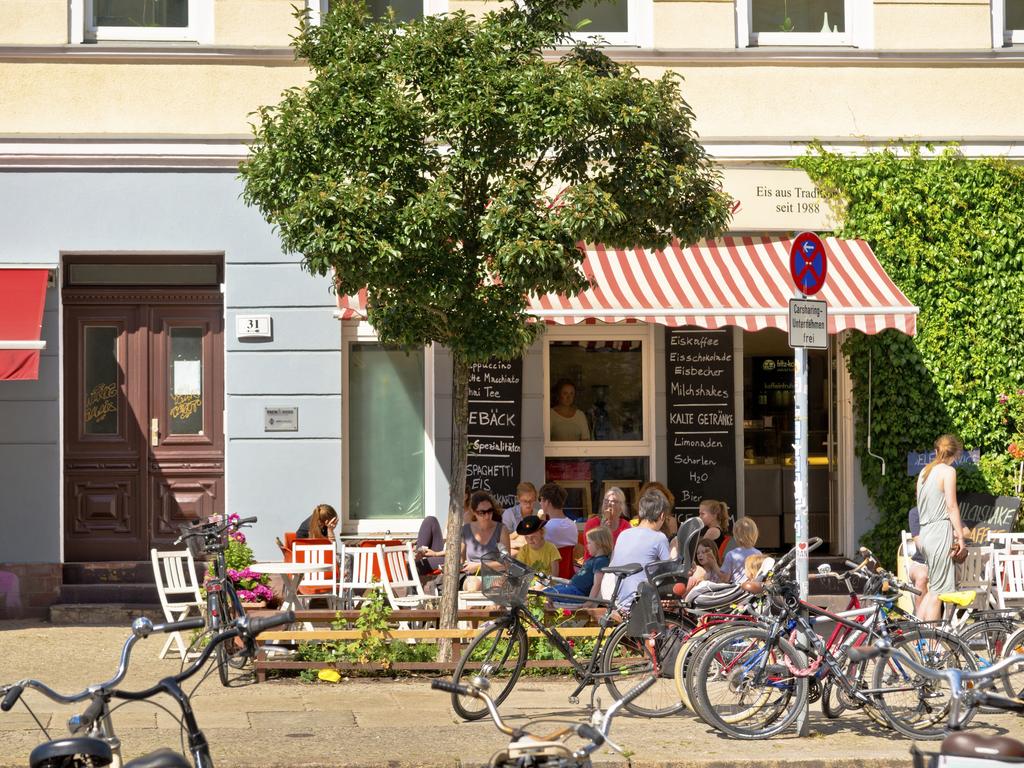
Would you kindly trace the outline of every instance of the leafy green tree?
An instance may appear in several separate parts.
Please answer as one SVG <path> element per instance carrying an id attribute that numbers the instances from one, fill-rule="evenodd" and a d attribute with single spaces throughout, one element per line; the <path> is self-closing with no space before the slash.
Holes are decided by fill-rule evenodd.
<path id="1" fill-rule="evenodd" d="M 366 287 L 368 315 L 382 342 L 417 348 L 437 341 L 453 354 L 454 445 L 466 445 L 470 363 L 519 356 L 543 327 L 525 315 L 528 294 L 577 293 L 588 285 L 580 270 L 582 241 L 618 246 L 663 246 L 675 237 L 686 243 L 721 233 L 728 221 L 727 198 L 720 190 L 719 178 L 692 131 L 693 114 L 680 94 L 680 78 L 670 72 L 654 82 L 617 63 L 592 46 L 567 44 L 564 14 L 582 0 L 534 0 L 475 17 L 459 12 L 403 24 L 370 18 L 362 0 L 336 1 L 320 26 L 309 25 L 301 13 L 294 48 L 313 70 L 308 84 L 287 91 L 279 104 L 258 110 L 251 156 L 243 165 L 244 198 L 276 226 L 286 250 L 302 254 L 304 266 L 317 275 L 333 274 L 337 291 L 349 295 Z M 446 560 L 457 563 L 467 451 L 458 450 L 452 467 Z M 442 626 L 454 626 L 457 572 L 446 570 Z"/>

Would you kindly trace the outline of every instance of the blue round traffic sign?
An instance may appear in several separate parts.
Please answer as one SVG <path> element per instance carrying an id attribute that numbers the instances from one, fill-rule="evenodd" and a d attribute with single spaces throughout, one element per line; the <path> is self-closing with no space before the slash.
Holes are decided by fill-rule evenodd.
<path id="1" fill-rule="evenodd" d="M 816 293 L 823 287 L 827 272 L 827 257 L 825 247 L 820 237 L 813 233 L 805 232 L 796 236 L 790 248 L 790 269 L 791 275 L 798 290 L 808 296 Z"/>

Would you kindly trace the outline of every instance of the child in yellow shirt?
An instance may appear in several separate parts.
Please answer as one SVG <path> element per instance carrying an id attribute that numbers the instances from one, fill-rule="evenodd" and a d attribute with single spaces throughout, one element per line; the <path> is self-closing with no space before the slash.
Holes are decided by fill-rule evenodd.
<path id="1" fill-rule="evenodd" d="M 560 557 L 558 550 L 553 544 L 545 540 L 543 530 L 546 521 L 535 515 L 527 515 L 519 522 L 516 528 L 516 533 L 524 537 L 526 544 L 521 547 L 516 555 L 517 559 L 531 569 L 549 575 L 557 574 Z"/>

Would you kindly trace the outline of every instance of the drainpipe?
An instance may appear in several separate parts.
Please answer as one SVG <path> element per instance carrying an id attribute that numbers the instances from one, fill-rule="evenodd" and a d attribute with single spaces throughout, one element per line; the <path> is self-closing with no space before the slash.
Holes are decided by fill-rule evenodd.
<path id="1" fill-rule="evenodd" d="M 866 446 L 868 455 L 881 461 L 881 473 L 884 478 L 886 471 L 886 462 L 883 457 L 872 452 L 871 448 L 872 446 L 872 361 L 873 349 L 869 346 L 868 395 L 868 420 Z"/>

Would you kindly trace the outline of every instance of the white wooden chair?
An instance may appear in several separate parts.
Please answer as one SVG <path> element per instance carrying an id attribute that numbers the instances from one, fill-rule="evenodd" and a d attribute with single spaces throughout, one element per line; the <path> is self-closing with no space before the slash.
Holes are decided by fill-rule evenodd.
<path id="1" fill-rule="evenodd" d="M 1012 532 L 988 531 L 987 538 L 995 550 L 1007 550 L 1010 552 L 1024 552 L 1024 532 Z"/>
<path id="2" fill-rule="evenodd" d="M 393 609 L 398 610 L 405 608 L 418 608 L 437 599 L 436 596 L 426 594 L 419 577 L 411 542 L 402 545 L 392 546 L 377 545 L 376 549 L 381 578 L 388 601 Z"/>
<path id="3" fill-rule="evenodd" d="M 995 581 L 995 592 L 996 604 L 999 609 L 1013 608 L 1024 603 L 1024 552 L 1008 551 L 997 551 L 993 553 L 993 570 Z"/>
<path id="4" fill-rule="evenodd" d="M 327 597 L 331 602 L 335 602 L 336 567 L 329 570 L 313 570 L 303 573 L 297 592 L 297 599 L 307 608 L 311 599 L 317 597 Z M 292 548 L 292 557 L 294 563 L 308 563 L 312 565 L 334 565 L 336 561 L 336 553 L 333 543 L 295 543 Z"/>
<path id="5" fill-rule="evenodd" d="M 363 592 L 380 586 L 374 567 L 377 562 L 377 548 L 349 546 L 342 544 L 340 549 L 338 575 L 334 593 L 343 608 L 354 608 L 365 599 Z"/>
<path id="6" fill-rule="evenodd" d="M 167 622 L 175 622 L 180 621 L 192 615 L 201 616 L 205 608 L 205 602 L 201 595 L 193 557 L 188 550 L 176 551 L 159 551 L 153 547 L 151 551 L 151 559 L 160 602 Z M 188 656 L 198 656 L 198 652 L 188 653 L 188 644 L 180 631 L 169 634 L 159 654 L 159 658 L 165 658 L 172 644 L 176 645 L 180 658 L 184 659 Z"/>
<path id="7" fill-rule="evenodd" d="M 955 578 L 958 591 L 973 590 L 977 593 L 972 607 L 976 609 L 983 609 L 991 605 L 995 598 L 991 592 L 991 561 L 993 552 L 991 546 L 976 546 L 968 546 L 967 557 L 963 563 L 955 566 Z"/>

